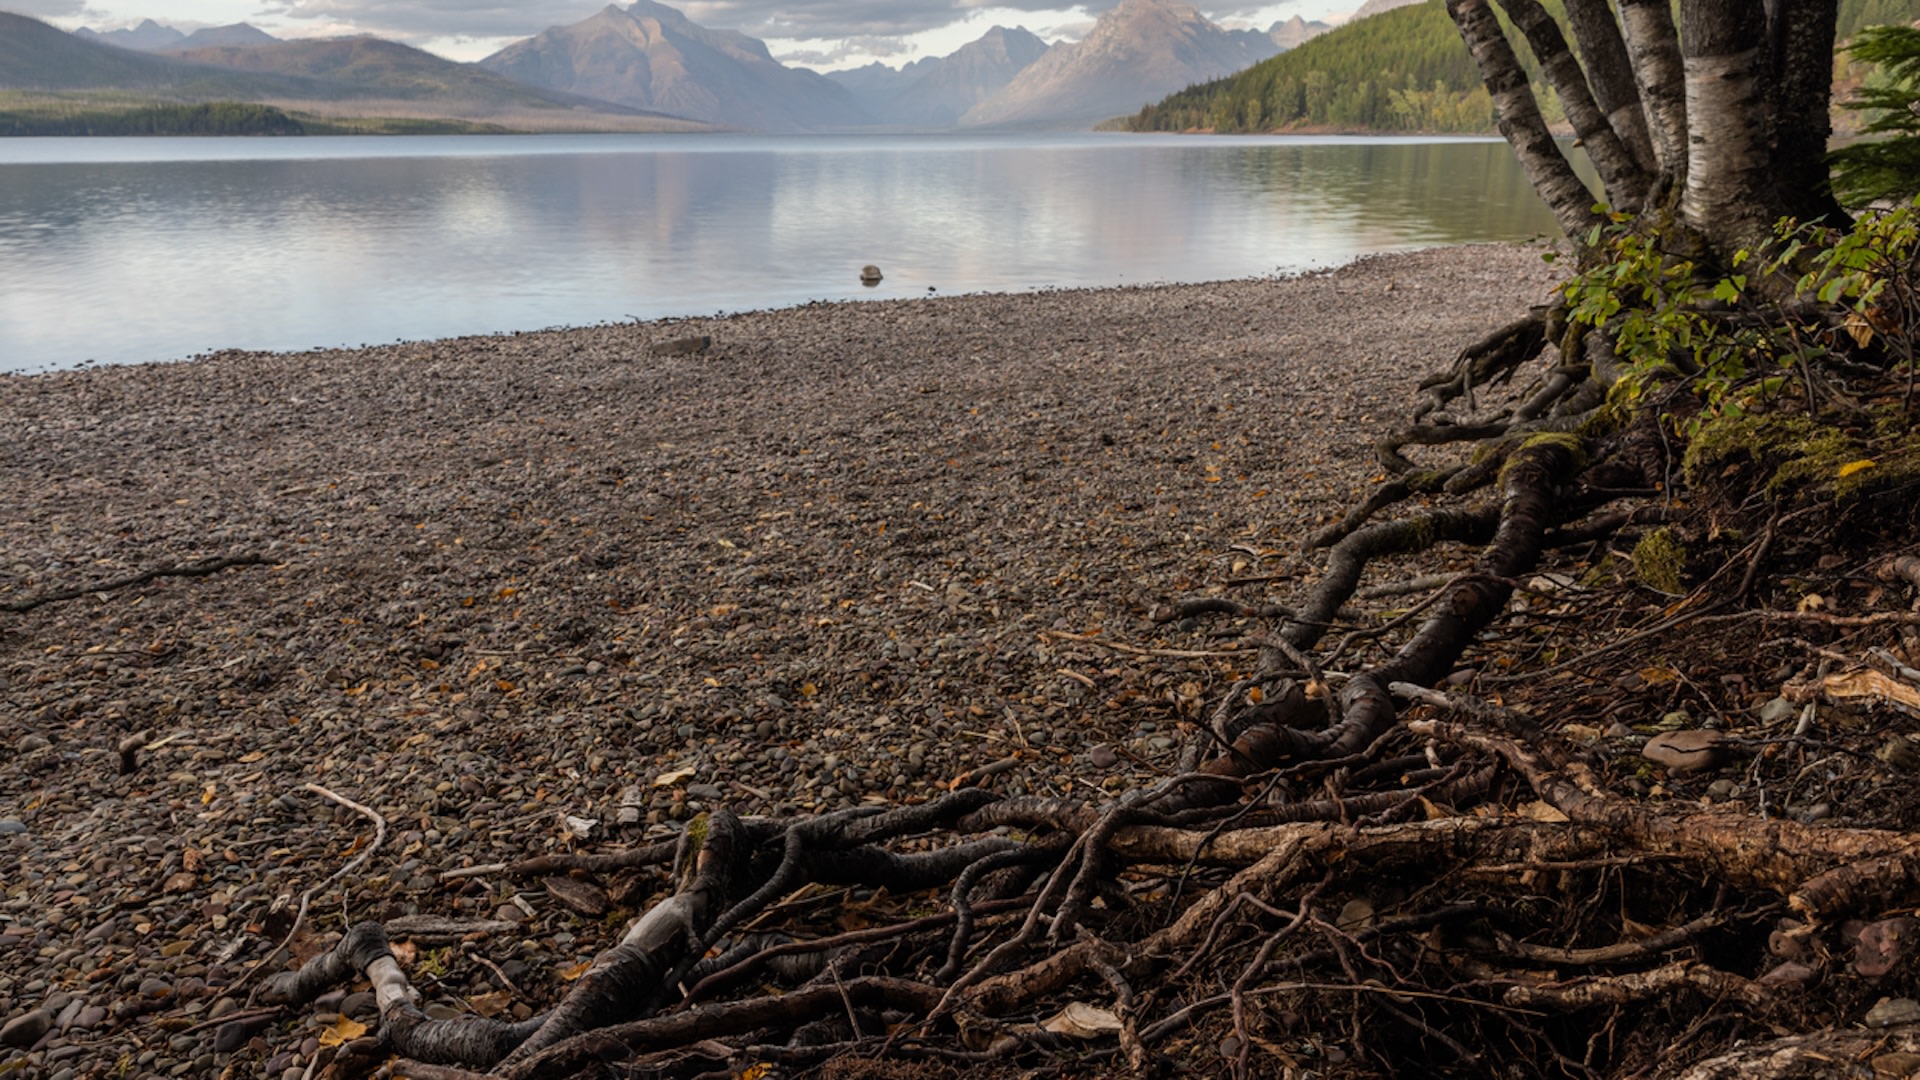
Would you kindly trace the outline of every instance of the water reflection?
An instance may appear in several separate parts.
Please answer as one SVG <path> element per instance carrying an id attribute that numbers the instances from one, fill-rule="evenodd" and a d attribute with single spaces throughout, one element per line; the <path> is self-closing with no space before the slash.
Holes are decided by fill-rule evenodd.
<path id="1" fill-rule="evenodd" d="M 1500 142 L 1312 139 L 1217 139 L 1122 136 L 831 138 L 599 136 L 335 140 L 0 140 L 0 371 L 170 358 L 225 347 L 292 349 L 787 305 L 811 300 L 1244 277 L 1339 262 L 1372 251 L 1553 233 L 1555 226 Z M 887 272 L 879 289 L 862 288 L 857 270 L 871 261 Z"/>

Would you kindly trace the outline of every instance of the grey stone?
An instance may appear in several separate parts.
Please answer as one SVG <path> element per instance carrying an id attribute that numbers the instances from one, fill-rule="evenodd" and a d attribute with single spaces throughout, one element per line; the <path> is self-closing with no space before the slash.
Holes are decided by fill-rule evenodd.
<path id="1" fill-rule="evenodd" d="M 13 1018 L 0 1028 L 0 1046 L 31 1047 L 53 1027 L 55 1016 L 50 1010 L 37 1009 Z"/>
<path id="2" fill-rule="evenodd" d="M 0 819 L 0 836 L 22 834 L 29 831 L 27 826 L 18 820 L 6 819 Z"/>
<path id="3" fill-rule="evenodd" d="M 1762 705 L 1759 716 L 1761 721 L 1768 724 L 1782 723 L 1798 715 L 1800 708 L 1783 697 L 1776 697 Z"/>
<path id="4" fill-rule="evenodd" d="M 260 1017 L 236 1019 L 221 1025 L 216 1032 L 213 1048 L 216 1053 L 230 1053 L 247 1044 L 254 1035 L 272 1025 L 274 1018 L 270 1016 Z"/>
<path id="5" fill-rule="evenodd" d="M 1887 1027 L 1909 1023 L 1920 1022 L 1920 1003 L 1910 998 L 1896 998 L 1894 999 L 1882 999 L 1869 1010 L 1865 1018 L 1866 1024 L 1871 1027 Z"/>

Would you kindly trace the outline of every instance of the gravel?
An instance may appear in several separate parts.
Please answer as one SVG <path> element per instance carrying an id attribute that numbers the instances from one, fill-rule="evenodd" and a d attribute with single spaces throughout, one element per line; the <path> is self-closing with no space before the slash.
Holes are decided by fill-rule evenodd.
<path id="1" fill-rule="evenodd" d="M 422 947 L 415 977 L 439 1009 L 525 1016 L 556 996 L 565 970 L 605 946 L 646 890 L 604 919 L 582 918 L 530 882 L 487 875 L 443 881 L 441 871 L 565 850 L 606 851 L 664 836 L 709 805 L 774 816 L 930 796 L 966 774 L 998 790 L 1095 798 L 1173 768 L 1177 741 L 1236 660 L 1150 656 L 1098 644 L 1209 649 L 1222 626 L 1154 627 L 1152 606 L 1247 576 L 1274 579 L 1238 595 L 1283 599 L 1308 579 L 1297 540 L 1342 510 L 1375 471 L 1367 447 L 1407 406 L 1413 381 L 1546 294 L 1554 275 L 1536 246 L 1474 246 L 1388 256 L 1296 279 L 868 303 L 298 354 L 220 353 L 189 362 L 0 377 L 0 606 L 210 557 L 260 555 L 269 560 L 0 614 L 0 1072 L 282 1076 L 303 1073 L 333 1012 L 257 1018 L 242 1010 L 309 888 L 313 905 L 293 953 L 315 951 L 351 917 L 503 918 L 515 927 L 468 945 L 492 967 Z M 302 788 L 318 783 L 385 816 L 390 836 L 358 872 L 327 881 L 374 839 L 368 819 Z M 710 334 L 704 354 L 650 356 L 652 343 Z M 627 788 L 641 793 L 632 826 L 617 823 Z M 120 742 L 149 733 L 124 775 Z"/>

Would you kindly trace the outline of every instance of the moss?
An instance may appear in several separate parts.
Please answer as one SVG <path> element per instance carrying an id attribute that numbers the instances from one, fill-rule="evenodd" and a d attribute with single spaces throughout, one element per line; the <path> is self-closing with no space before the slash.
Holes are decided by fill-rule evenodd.
<path id="1" fill-rule="evenodd" d="M 1500 470 L 1500 481 L 1503 486 L 1512 470 L 1528 460 L 1528 451 L 1550 448 L 1559 448 L 1569 455 L 1576 469 L 1583 468 L 1589 461 L 1585 444 L 1578 434 L 1572 432 L 1548 431 L 1534 434 L 1525 439 L 1512 453 Z"/>
<path id="2" fill-rule="evenodd" d="M 1747 462 L 1761 475 L 1755 484 L 1777 499 L 1804 494 L 1829 494 L 1844 503 L 1920 480 L 1920 438 L 1897 405 L 1874 408 L 1859 432 L 1801 414 L 1765 412 L 1718 416 L 1706 423 L 1692 439 L 1682 461 L 1688 485 L 1700 487 L 1712 480 L 1712 473 L 1729 464 Z"/>
<path id="3" fill-rule="evenodd" d="M 676 876 L 683 886 L 692 879 L 697 872 L 699 856 L 705 846 L 710 830 L 709 815 L 701 814 L 691 819 L 686 826 L 684 842 L 680 845 L 678 858 L 684 861 L 676 864 Z"/>
<path id="4" fill-rule="evenodd" d="M 1548 447 L 1557 447 L 1564 450 L 1572 459 L 1577 466 L 1584 466 L 1588 460 L 1586 446 L 1578 434 L 1573 432 L 1549 431 L 1535 434 L 1525 440 L 1520 449 L 1524 451 L 1532 449 Z"/>
<path id="5" fill-rule="evenodd" d="M 1636 575 L 1643 584 L 1665 594 L 1678 595 L 1684 592 L 1682 577 L 1687 555 L 1686 551 L 1669 528 L 1658 528 L 1646 534 L 1634 548 L 1632 555 Z"/>
<path id="6" fill-rule="evenodd" d="M 1633 417 L 1631 409 L 1619 407 L 1608 401 L 1587 413 L 1573 433 L 1584 440 L 1596 440 L 1606 438 L 1624 429 Z"/>
<path id="7" fill-rule="evenodd" d="M 1404 527 L 1412 545 L 1408 550 L 1417 551 L 1424 551 L 1434 546 L 1438 538 L 1438 530 L 1436 520 L 1431 514 L 1419 514 L 1404 521 Z"/>

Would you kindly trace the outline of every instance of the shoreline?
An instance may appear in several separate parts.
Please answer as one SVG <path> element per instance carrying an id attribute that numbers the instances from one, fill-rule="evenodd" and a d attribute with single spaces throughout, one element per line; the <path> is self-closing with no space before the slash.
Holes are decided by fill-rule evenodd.
<path id="1" fill-rule="evenodd" d="M 513 920 L 527 986 L 543 995 L 608 932 L 532 893 L 523 908 L 477 882 L 440 882 L 441 870 L 663 836 L 709 805 L 783 816 L 875 800 L 916 801 L 989 764 L 997 790 L 1093 797 L 1172 769 L 1170 730 L 1192 718 L 1231 660 L 1145 658 L 1097 642 L 1209 649 L 1204 632 L 1148 623 L 1151 606 L 1241 577 L 1282 576 L 1242 596 L 1284 599 L 1313 573 L 1294 553 L 1303 531 L 1346 509 L 1374 473 L 1370 441 L 1407 412 L 1416 380 L 1543 297 L 1557 274 L 1535 245 L 1472 245 L 1374 257 L 1293 278 L 857 303 L 305 353 L 219 353 L 193 360 L 61 370 L 6 380 L 0 428 L 14 434 L 0 464 L 0 605 L 204 558 L 258 555 L 267 561 L 0 614 L 0 720 L 16 738 L 0 754 L 0 952 L 0 1023 L 65 993 L 92 1025 L 56 1032 L 41 1050 L 82 1071 L 154 1051 L 144 1070 L 219 1071 L 211 1028 L 185 1040 L 111 1011 L 139 997 L 195 1012 L 233 1007 L 223 990 L 272 945 L 238 930 L 336 870 L 358 820 L 300 792 L 310 780 L 374 808 L 394 823 L 390 843 L 363 872 L 315 897 L 316 933 L 337 929 L 340 909 Z M 704 333 L 714 340 L 704 355 L 648 357 L 649 344 Z M 300 1033 L 272 1032 L 259 1059 L 298 1068 Z M 155 744 L 122 776 L 117 744 L 140 730 Z M 604 839 L 567 840 L 561 815 L 599 821 Z M 622 791 L 640 792 L 638 827 L 615 827 Z"/>

